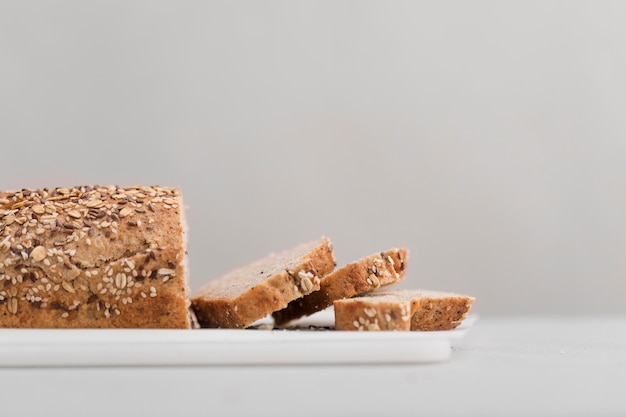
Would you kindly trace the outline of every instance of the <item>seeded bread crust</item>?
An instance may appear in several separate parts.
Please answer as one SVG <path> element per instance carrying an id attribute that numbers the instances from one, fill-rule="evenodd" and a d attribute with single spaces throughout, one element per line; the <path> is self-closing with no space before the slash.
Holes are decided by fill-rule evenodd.
<path id="1" fill-rule="evenodd" d="M 302 298 L 290 302 L 286 308 L 272 314 L 277 327 L 285 327 L 292 321 L 322 310 L 332 305 L 335 300 L 353 297 L 376 289 L 380 287 L 400 282 L 404 279 L 404 273 L 408 256 L 408 248 L 396 248 L 370 255 L 355 262 L 350 263 L 321 278 L 320 289 Z"/>
<path id="2" fill-rule="evenodd" d="M 335 261 L 331 241 L 327 238 L 321 238 L 269 256 L 244 267 L 238 268 L 219 278 L 209 282 L 195 293 L 192 298 L 192 307 L 202 327 L 221 328 L 246 328 L 256 321 L 286 306 L 290 302 L 320 289 L 320 279 L 334 269 Z"/>
<path id="3" fill-rule="evenodd" d="M 0 192 L 0 327 L 25 328 L 190 328 L 183 208 L 181 193 L 177 188 L 153 187 L 82 186 L 73 188 L 62 188 Z"/>
<path id="4" fill-rule="evenodd" d="M 448 330 L 456 328 L 466 317 L 476 298 L 451 293 L 420 290 L 398 290 L 394 291 L 377 291 L 358 298 L 334 301 L 335 323 L 335 329 L 352 331 L 359 330 L 374 330 L 423 331 Z"/>

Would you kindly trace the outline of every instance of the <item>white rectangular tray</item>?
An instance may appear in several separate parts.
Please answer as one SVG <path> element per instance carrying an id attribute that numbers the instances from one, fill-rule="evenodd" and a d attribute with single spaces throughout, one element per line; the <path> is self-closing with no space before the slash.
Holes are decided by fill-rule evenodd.
<path id="1" fill-rule="evenodd" d="M 0 329 L 0 368 L 33 367 L 152 366 L 208 366 L 231 365 L 364 364 L 442 362 L 450 359 L 452 342 L 464 336 L 475 319 L 470 316 L 457 329 L 446 331 L 424 332 L 353 332 L 329 330 L 255 330 L 214 329 L 180 330 L 127 329 Z M 324 311 L 299 322 L 301 326 L 313 325 L 322 326 L 333 325 L 333 311 Z"/>

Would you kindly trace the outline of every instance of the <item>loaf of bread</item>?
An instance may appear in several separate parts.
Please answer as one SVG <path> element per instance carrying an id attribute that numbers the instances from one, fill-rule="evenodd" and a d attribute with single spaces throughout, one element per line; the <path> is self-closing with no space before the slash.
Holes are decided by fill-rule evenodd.
<path id="1" fill-rule="evenodd" d="M 379 287 L 397 283 L 404 279 L 404 273 L 408 257 L 408 250 L 404 248 L 394 249 L 370 255 L 336 270 L 321 279 L 319 291 L 315 291 L 304 297 L 290 302 L 286 308 L 272 314 L 277 326 L 286 326 L 292 321 L 301 317 L 310 315 L 331 306 L 335 300 L 353 297 L 359 294 L 375 290 Z"/>
<path id="2" fill-rule="evenodd" d="M 472 297 L 450 293 L 420 290 L 397 290 L 395 291 L 376 291 L 366 295 L 350 299 L 339 300 L 334 302 L 335 326 L 336 330 L 409 330 L 418 331 L 449 330 L 458 326 L 466 317 L 475 299 Z"/>
<path id="3" fill-rule="evenodd" d="M 217 279 L 210 281 L 196 292 L 192 297 L 192 307 L 202 327 L 223 328 L 246 328 L 256 321 L 278 310 L 285 308 L 290 302 L 320 289 L 320 279 L 335 268 L 335 260 L 330 239 L 321 238 L 266 257 L 248 265 L 236 269 Z"/>
<path id="4" fill-rule="evenodd" d="M 82 186 L 73 188 L 27 189 L 0 193 L 0 327 L 45 328 L 190 328 L 183 205 L 180 191 L 175 188 L 153 187 Z"/>

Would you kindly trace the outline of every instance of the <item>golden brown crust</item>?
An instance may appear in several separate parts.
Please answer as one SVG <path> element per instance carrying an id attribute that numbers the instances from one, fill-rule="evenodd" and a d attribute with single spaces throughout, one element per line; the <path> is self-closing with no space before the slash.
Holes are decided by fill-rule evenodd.
<path id="1" fill-rule="evenodd" d="M 345 300 L 339 300 L 334 303 L 336 329 L 349 331 L 364 330 L 430 331 L 437 330 L 449 330 L 455 328 L 464 320 L 475 300 L 473 297 L 449 293 L 418 290 L 401 290 L 397 291 L 378 291 L 364 296 Z"/>
<path id="2" fill-rule="evenodd" d="M 120 328 L 124 327 L 173 328 L 190 328 L 184 240 L 183 208 L 180 191 L 174 188 L 150 187 L 82 186 L 82 187 L 35 190 L 26 189 L 0 193 L 0 327 L 57 328 Z"/>
<path id="3" fill-rule="evenodd" d="M 335 261 L 330 240 L 326 238 L 312 241 L 267 257 L 244 267 L 235 270 L 215 280 L 209 282 L 192 296 L 192 307 L 202 327 L 236 328 L 244 328 L 269 314 L 286 306 L 289 302 L 319 289 L 320 279 L 335 268 Z"/>
<path id="4" fill-rule="evenodd" d="M 408 248 L 395 248 L 387 251 L 370 255 L 336 270 L 321 279 L 320 289 L 302 298 L 293 301 L 284 309 L 273 313 L 273 317 L 277 326 L 284 327 L 292 321 L 304 316 L 307 316 L 331 306 L 335 300 L 348 298 L 374 290 L 382 286 L 390 285 L 403 280 L 408 256 Z"/>

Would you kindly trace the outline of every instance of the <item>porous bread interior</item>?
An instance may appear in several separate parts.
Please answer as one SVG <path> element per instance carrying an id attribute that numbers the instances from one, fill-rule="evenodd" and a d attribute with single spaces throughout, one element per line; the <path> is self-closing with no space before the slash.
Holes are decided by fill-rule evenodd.
<path id="1" fill-rule="evenodd" d="M 330 239 L 323 237 L 266 257 L 249 265 L 237 269 L 214 281 L 210 281 L 192 296 L 192 306 L 202 327 L 244 328 L 273 312 L 283 308 L 291 301 L 318 290 L 321 277 L 333 270 L 336 265 Z"/>
<path id="2" fill-rule="evenodd" d="M 450 330 L 459 325 L 465 319 L 476 298 L 458 294 L 438 291 L 420 290 L 389 290 L 387 291 L 378 291 L 355 298 L 335 301 L 335 325 L 338 330 L 410 330 L 417 331 Z M 400 314 L 392 312 L 399 309 Z"/>
<path id="3" fill-rule="evenodd" d="M 329 307 L 336 300 L 352 297 L 372 291 L 380 287 L 394 284 L 404 280 L 406 264 L 408 260 L 409 251 L 405 248 L 393 248 L 386 251 L 374 253 L 335 270 L 321 279 L 320 290 L 293 301 L 285 308 L 274 313 L 275 326 L 284 327 L 291 322 L 304 316 L 308 316 Z"/>
<path id="4" fill-rule="evenodd" d="M 196 297 L 200 297 L 207 296 L 221 298 L 233 298 L 248 290 L 253 287 L 266 281 L 268 278 L 295 267 L 301 263 L 302 259 L 326 239 L 322 238 L 314 241 L 301 244 L 292 248 L 277 253 L 271 254 L 264 258 L 233 270 L 219 278 L 209 282 L 197 292 Z"/>

